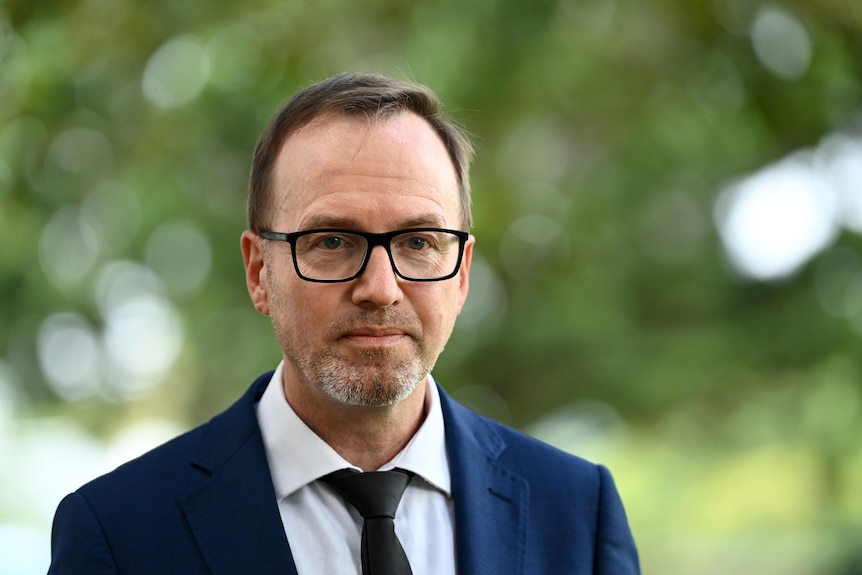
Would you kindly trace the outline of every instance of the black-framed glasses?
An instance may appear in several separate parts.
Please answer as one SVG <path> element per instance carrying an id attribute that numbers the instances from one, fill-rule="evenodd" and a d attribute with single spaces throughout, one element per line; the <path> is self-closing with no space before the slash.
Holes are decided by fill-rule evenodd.
<path id="1" fill-rule="evenodd" d="M 460 267 L 469 232 L 439 228 L 411 228 L 382 233 L 373 233 L 342 229 L 329 229 L 322 228 L 289 233 L 262 231 L 259 235 L 266 239 L 290 243 L 295 271 L 301 279 L 314 282 L 332 283 L 350 281 L 360 276 L 366 268 L 372 249 L 376 246 L 384 246 L 395 274 L 405 280 L 425 282 L 446 280 L 455 276 Z"/>

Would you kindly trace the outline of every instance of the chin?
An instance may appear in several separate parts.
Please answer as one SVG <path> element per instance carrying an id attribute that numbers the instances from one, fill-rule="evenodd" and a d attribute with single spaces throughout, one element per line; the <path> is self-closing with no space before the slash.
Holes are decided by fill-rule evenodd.
<path id="1" fill-rule="evenodd" d="M 348 369 L 339 374 L 329 373 L 318 380 L 321 388 L 327 395 L 345 404 L 363 407 L 384 407 L 394 405 L 409 397 L 426 377 L 427 372 L 420 373 L 417 369 L 400 370 L 396 369 L 384 373 L 377 369 L 371 370 L 359 368 Z"/>

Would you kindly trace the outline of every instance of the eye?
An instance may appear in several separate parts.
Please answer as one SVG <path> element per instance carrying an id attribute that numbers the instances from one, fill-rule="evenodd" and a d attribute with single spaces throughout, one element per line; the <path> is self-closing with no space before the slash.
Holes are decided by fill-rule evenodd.
<path id="1" fill-rule="evenodd" d="M 418 251 L 426 249 L 430 246 L 427 238 L 422 237 L 418 236 L 413 236 L 408 239 L 406 243 L 407 247 L 413 250 L 417 250 Z"/>
<path id="2" fill-rule="evenodd" d="M 335 236 L 328 236 L 321 239 L 319 243 L 324 248 L 328 250 L 335 250 L 344 247 L 345 243 L 343 239 L 339 237 Z"/>

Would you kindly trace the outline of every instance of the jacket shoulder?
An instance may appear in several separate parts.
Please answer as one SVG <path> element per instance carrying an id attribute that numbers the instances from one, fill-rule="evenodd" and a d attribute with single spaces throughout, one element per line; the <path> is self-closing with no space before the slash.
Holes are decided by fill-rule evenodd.
<path id="1" fill-rule="evenodd" d="M 269 379 L 262 375 L 244 395 L 226 410 L 204 423 L 156 447 L 82 486 L 76 491 L 91 501 L 114 497 L 122 494 L 137 493 L 136 497 L 159 494 L 163 496 L 171 492 L 184 493 L 219 467 L 249 439 L 260 434 L 253 406 Z"/>
<path id="2" fill-rule="evenodd" d="M 516 469 L 527 478 L 537 478 L 550 474 L 594 482 L 600 481 L 599 472 L 600 466 L 583 458 L 560 449 L 517 429 L 482 415 L 446 396 L 443 400 L 444 411 L 446 415 L 447 433 L 453 435 L 450 447 L 467 445 L 487 454 L 490 460 L 509 468 Z"/>

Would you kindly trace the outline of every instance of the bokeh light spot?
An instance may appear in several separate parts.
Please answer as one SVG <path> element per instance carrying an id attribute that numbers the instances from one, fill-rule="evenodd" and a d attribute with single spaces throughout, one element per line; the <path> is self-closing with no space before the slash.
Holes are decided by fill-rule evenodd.
<path id="1" fill-rule="evenodd" d="M 106 319 L 105 344 L 111 369 L 110 386 L 123 397 L 132 397 L 157 385 L 178 355 L 182 341 L 182 334 L 178 317 L 170 305 L 160 297 L 139 295 L 127 298 L 124 302 L 113 309 Z"/>
<path id="2" fill-rule="evenodd" d="M 137 295 L 162 294 L 164 290 L 163 286 L 156 275 L 150 270 L 138 263 L 130 261 L 114 261 L 104 265 L 99 272 L 95 289 L 96 304 L 103 318 L 108 316 L 129 297 Z"/>
<path id="3" fill-rule="evenodd" d="M 209 276 L 212 258 L 210 244 L 206 236 L 199 226 L 191 222 L 176 221 L 164 224 L 154 231 L 147 244 L 146 253 L 146 261 L 148 266 L 159 275 L 170 293 L 183 296 L 194 294 L 200 290 Z"/>
<path id="4" fill-rule="evenodd" d="M 209 76 L 210 69 L 209 58 L 199 42 L 191 36 L 180 36 L 169 40 L 156 51 L 147 63 L 143 77 L 143 91 L 146 98 L 157 107 L 163 109 L 173 109 L 184 105 L 196 99 L 205 86 Z"/>
<path id="5" fill-rule="evenodd" d="M 775 6 L 769 6 L 758 10 L 751 27 L 751 38 L 756 55 L 765 67 L 778 76 L 789 79 L 801 77 L 808 70 L 811 58 L 811 42 L 805 28 L 795 16 Z"/>
<path id="6" fill-rule="evenodd" d="M 53 391 L 66 400 L 75 401 L 87 398 L 95 394 L 98 389 L 100 380 L 101 351 L 96 330 L 80 315 L 69 313 L 59 313 L 48 317 L 41 326 L 38 338 L 38 355 L 41 368 L 47 382 Z"/>
<path id="7" fill-rule="evenodd" d="M 724 188 L 715 204 L 715 219 L 731 262 L 745 276 L 763 280 L 772 280 L 788 276 L 831 243 L 842 226 L 857 233 L 862 232 L 862 194 L 858 185 L 862 180 L 862 139 L 841 133 L 827 136 L 815 150 L 798 152 L 781 161 Z"/>
<path id="8" fill-rule="evenodd" d="M 594 460 L 600 460 L 607 456 L 613 446 L 621 441 L 626 431 L 624 420 L 614 409 L 605 403 L 591 400 L 583 400 L 562 407 L 545 415 L 526 429 L 529 434 L 561 449 Z"/>
<path id="9" fill-rule="evenodd" d="M 769 167 L 723 190 L 717 205 L 716 214 L 719 230 L 730 260 L 741 273 L 754 278 L 764 280 L 780 279 L 792 274 L 810 258 L 829 244 L 837 233 L 834 197 L 830 189 L 811 167 L 809 154 L 800 154 Z"/>
<path id="10" fill-rule="evenodd" d="M 58 166 L 69 173 L 76 174 L 94 173 L 111 164 L 113 160 L 113 152 L 112 145 L 104 134 L 97 130 L 89 128 L 72 128 L 61 133 L 54 139 L 49 150 L 49 158 Z"/>
<path id="11" fill-rule="evenodd" d="M 134 262 L 121 261 L 108 264 L 101 270 L 96 285 L 97 306 L 105 324 L 103 335 L 108 391 L 122 399 L 133 399 L 160 384 L 181 350 L 184 340 L 184 334 L 179 316 L 164 294 L 165 288 L 152 271 Z"/>
<path id="12" fill-rule="evenodd" d="M 55 213 L 43 229 L 39 243 L 39 250 L 42 267 L 47 277 L 59 288 L 63 289 L 77 286 L 88 274 L 97 260 L 98 243 L 97 236 L 89 220 L 79 210 L 72 208 L 64 208 Z"/>
<path id="13" fill-rule="evenodd" d="M 96 286 L 96 303 L 105 325 L 103 343 L 105 351 L 106 375 L 109 391 L 122 399 L 133 399 L 160 384 L 178 356 L 184 340 L 184 335 L 179 316 L 164 295 L 165 287 L 152 271 L 135 262 L 117 261 L 107 265 L 100 271 Z"/>

